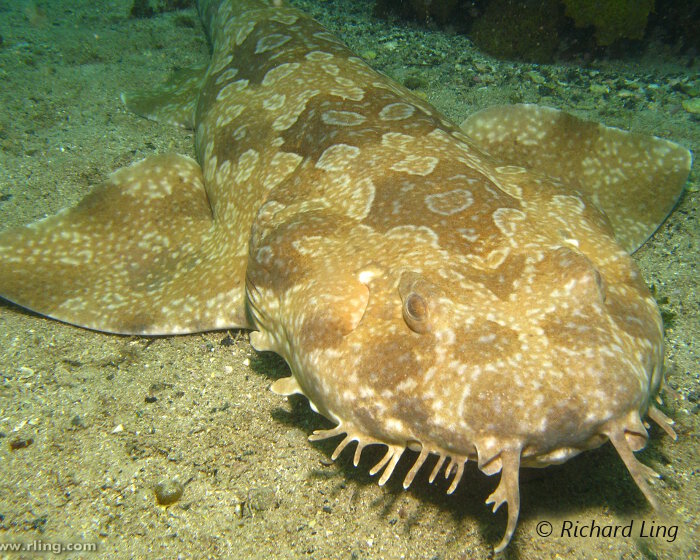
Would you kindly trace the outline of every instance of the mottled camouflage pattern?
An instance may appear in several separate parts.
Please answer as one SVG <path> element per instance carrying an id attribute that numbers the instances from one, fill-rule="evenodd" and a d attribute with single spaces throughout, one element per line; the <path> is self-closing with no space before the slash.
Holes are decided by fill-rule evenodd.
<path id="1" fill-rule="evenodd" d="M 128 107 L 150 117 L 195 127 L 198 162 L 176 155 L 157 156 L 118 172 L 73 210 L 0 236 L 0 296 L 69 323 L 116 333 L 161 334 L 234 327 L 253 328 L 252 345 L 282 354 L 293 374 L 272 386 L 280 394 L 305 394 L 314 409 L 338 425 L 312 439 L 345 435 L 333 456 L 356 441 L 355 464 L 366 444 L 386 444 L 387 455 L 372 470 L 384 484 L 407 447 L 420 453 L 404 481 L 406 488 L 429 455 L 438 455 L 430 480 L 444 467 L 455 490 L 467 460 L 475 460 L 486 475 L 501 472 L 501 482 L 488 501 L 496 507 L 508 502 L 508 528 L 497 550 L 504 549 L 514 532 L 519 509 L 519 466 L 547 466 L 611 440 L 644 494 L 653 500 L 644 478 L 653 472 L 633 458 L 648 438 L 641 418 L 647 414 L 673 435 L 667 419 L 651 403 L 662 382 L 663 333 L 660 313 L 628 253 L 645 241 L 675 204 L 690 167 L 690 153 L 675 144 L 583 122 L 556 110 L 524 105 L 489 109 L 470 118 L 461 130 L 428 104 L 369 67 L 315 21 L 275 1 L 200 1 L 199 7 L 214 50 L 208 69 L 180 75 L 159 94 L 124 96 Z"/>

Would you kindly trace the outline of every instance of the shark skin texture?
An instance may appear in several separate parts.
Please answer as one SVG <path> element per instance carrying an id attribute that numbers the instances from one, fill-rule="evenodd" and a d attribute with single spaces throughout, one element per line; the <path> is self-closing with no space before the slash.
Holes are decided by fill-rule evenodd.
<path id="1" fill-rule="evenodd" d="M 691 152 L 672 142 L 586 122 L 556 109 L 531 105 L 494 106 L 478 112 L 458 126 L 408 90 L 375 71 L 314 20 L 277 0 L 201 0 L 197 6 L 213 49 L 209 66 L 180 72 L 159 91 L 122 95 L 127 107 L 145 117 L 195 129 L 197 161 L 173 153 L 154 156 L 117 171 L 76 206 L 38 222 L 0 233 L 0 297 L 38 313 L 83 328 L 120 334 L 164 335 L 233 328 L 252 329 L 251 342 L 257 350 L 277 352 L 288 362 L 292 375 L 273 383 L 272 390 L 282 395 L 300 394 L 337 427 L 312 434 L 312 440 L 343 436 L 332 457 L 354 442 L 354 465 L 367 445 L 384 444 L 387 454 L 370 470 L 385 484 L 407 448 L 419 453 L 402 484 L 408 489 L 420 468 L 435 454 L 430 483 L 442 471 L 454 492 L 470 459 L 487 475 L 500 474 L 500 482 L 486 503 L 508 508 L 506 533 L 494 550 L 503 551 L 514 534 L 519 514 L 519 467 L 546 467 L 610 441 L 648 501 L 656 503 L 646 479 L 656 474 L 633 456 L 647 444 L 646 416 L 675 438 L 672 423 L 654 404 L 663 382 L 663 328 L 659 310 L 630 255 L 650 237 L 677 203 L 690 170 Z"/>

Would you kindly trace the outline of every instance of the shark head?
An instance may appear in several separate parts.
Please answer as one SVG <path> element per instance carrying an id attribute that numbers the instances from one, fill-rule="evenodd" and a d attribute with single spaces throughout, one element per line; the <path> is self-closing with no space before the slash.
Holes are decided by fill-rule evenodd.
<path id="1" fill-rule="evenodd" d="M 509 525 L 501 547 L 507 544 L 518 520 L 518 467 L 557 464 L 611 439 L 643 491 L 652 499 L 644 478 L 651 473 L 631 453 L 644 446 L 648 435 L 640 418 L 649 411 L 669 427 L 651 401 L 662 381 L 663 331 L 659 309 L 626 250 L 620 246 L 610 220 L 586 195 L 554 179 L 515 165 L 501 165 L 482 153 L 477 163 L 438 160 L 428 174 L 398 177 L 377 166 L 358 172 L 362 214 L 350 214 L 342 204 L 301 202 L 284 187 L 272 191 L 256 217 L 251 238 L 246 295 L 251 322 L 258 330 L 250 337 L 254 347 L 283 355 L 293 375 L 275 382 L 272 389 L 281 394 L 304 394 L 314 409 L 338 425 L 315 435 L 315 439 L 345 434 L 334 456 L 355 440 L 355 464 L 366 444 L 385 444 L 389 451 L 371 472 L 383 471 L 379 483 L 386 482 L 406 447 L 420 453 L 403 484 L 408 486 L 429 454 L 438 455 L 431 481 L 449 457 L 444 476 L 454 475 L 449 491 L 456 489 L 466 460 L 475 460 L 486 475 L 502 472 L 501 484 L 489 501 L 509 504 Z M 386 177 L 403 182 L 400 199 L 387 200 Z"/>

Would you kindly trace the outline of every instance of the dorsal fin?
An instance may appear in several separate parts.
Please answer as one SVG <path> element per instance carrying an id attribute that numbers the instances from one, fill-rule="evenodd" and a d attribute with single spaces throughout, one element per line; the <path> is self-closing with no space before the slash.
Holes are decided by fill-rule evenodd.
<path id="1" fill-rule="evenodd" d="M 73 324 L 97 330 L 127 334 L 169 334 L 247 326 L 244 309 L 244 289 L 245 259 L 231 254 L 231 243 L 219 238 L 226 233 L 216 228 L 198 164 L 190 158 L 171 154 L 155 156 L 118 171 L 96 188 L 76 206 L 33 224 L 0 233 L 0 296 L 30 310 Z"/>
<path id="2" fill-rule="evenodd" d="M 690 170 L 691 154 L 686 148 L 669 141 L 651 136 L 633 133 L 583 120 L 557 109 L 524 104 L 489 107 L 470 116 L 462 125 L 462 129 L 482 148 L 498 160 L 508 164 L 526 167 L 549 176 L 582 193 L 595 203 L 609 218 L 619 243 L 630 252 L 634 252 L 653 234 L 673 208 L 679 199 Z"/>

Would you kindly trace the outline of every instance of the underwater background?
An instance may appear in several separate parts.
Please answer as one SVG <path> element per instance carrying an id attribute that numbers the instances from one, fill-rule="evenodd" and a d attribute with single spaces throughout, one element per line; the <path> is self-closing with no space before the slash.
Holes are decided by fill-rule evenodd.
<path id="1" fill-rule="evenodd" d="M 444 479 L 429 486 L 425 467 L 407 492 L 400 483 L 412 460 L 404 459 L 384 489 L 366 472 L 383 451 L 365 452 L 359 469 L 352 466 L 350 450 L 331 463 L 334 440 L 310 444 L 305 437 L 328 424 L 300 398 L 286 401 L 267 390 L 272 381 L 287 374 L 281 358 L 251 350 L 246 332 L 214 332 L 187 336 L 149 338 L 112 336 L 71 327 L 0 303 L 0 543 L 97 543 L 97 552 L 67 552 L 61 557 L 216 558 L 490 558 L 505 526 L 505 511 L 493 516 L 483 503 L 499 477 L 485 477 L 470 463 L 455 494 L 446 497 Z M 126 111 L 118 94 L 162 83 L 174 69 L 207 63 L 208 45 L 191 2 L 115 0 L 0 1 L 0 229 L 30 222 L 73 204 L 116 169 L 153 154 L 171 151 L 194 156 L 193 133 L 143 119 Z M 439 2 L 404 2 L 399 10 L 389 2 L 301 0 L 290 2 L 319 20 L 373 66 L 413 90 L 458 123 L 477 109 L 494 104 L 524 102 L 553 106 L 609 125 L 668 138 L 696 152 L 700 146 L 700 64 L 692 30 L 680 39 L 658 33 L 607 41 L 601 20 L 580 28 L 567 21 L 547 55 L 496 51 L 491 44 L 504 42 L 492 29 L 526 19 L 520 2 L 505 2 L 488 25 L 475 23 L 491 10 L 483 3 L 452 2 L 454 9 L 467 6 L 469 21 L 431 11 Z M 653 488 L 665 511 L 653 512 L 609 444 L 561 465 L 522 474 L 520 522 L 505 558 L 673 558 L 698 556 L 700 488 L 697 481 L 700 339 L 700 264 L 698 208 L 698 167 L 695 163 L 682 200 L 663 226 L 634 256 L 660 305 L 665 320 L 667 383 L 663 410 L 676 421 L 677 443 L 652 426 L 650 443 L 637 457 L 663 475 Z M 540 521 L 623 525 L 642 521 L 679 528 L 674 540 L 657 537 L 540 537 L 536 530 Z M 659 19 L 663 2 L 646 16 Z M 501 37 L 517 38 L 511 29 Z"/>

